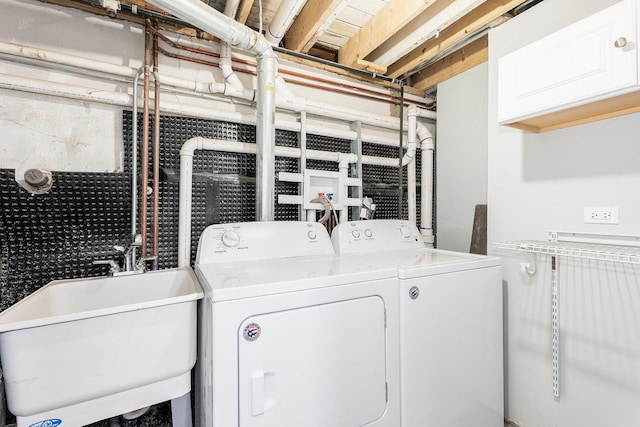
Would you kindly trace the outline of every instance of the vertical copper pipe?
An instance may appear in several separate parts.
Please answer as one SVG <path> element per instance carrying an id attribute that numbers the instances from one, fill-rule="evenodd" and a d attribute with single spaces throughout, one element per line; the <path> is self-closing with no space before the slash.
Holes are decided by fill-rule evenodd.
<path id="1" fill-rule="evenodd" d="M 147 248 L 147 198 L 148 176 L 148 169 L 149 129 L 149 101 L 150 79 L 150 72 L 151 52 L 149 23 L 148 19 L 145 26 L 145 43 L 144 66 L 144 84 L 143 107 L 143 132 L 141 168 L 142 175 L 141 182 L 141 233 L 142 237 L 141 256 L 146 256 Z"/>
<path id="2" fill-rule="evenodd" d="M 153 41 L 153 63 L 154 85 L 154 133 L 153 156 L 153 236 L 153 250 L 152 255 L 156 257 L 153 261 L 152 270 L 158 270 L 158 252 L 159 206 L 159 162 L 160 140 L 160 87 L 158 75 L 158 37 L 154 34 Z"/>

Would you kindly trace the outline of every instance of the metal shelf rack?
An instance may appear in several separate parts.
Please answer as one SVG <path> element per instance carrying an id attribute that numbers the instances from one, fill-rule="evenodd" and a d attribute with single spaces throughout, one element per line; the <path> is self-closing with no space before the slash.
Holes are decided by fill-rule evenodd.
<path id="1" fill-rule="evenodd" d="M 553 256 L 563 256 L 567 257 L 633 264 L 640 264 L 640 247 L 634 247 L 588 243 L 557 241 L 537 241 L 531 240 L 527 241 L 498 242 L 493 245 L 497 249 L 515 251 Z"/>
<path id="2" fill-rule="evenodd" d="M 566 232 L 550 231 L 547 241 L 529 240 L 521 241 L 499 242 L 493 244 L 496 249 L 526 253 L 529 257 L 529 262 L 521 262 L 521 271 L 531 278 L 535 277 L 537 268 L 536 262 L 539 255 L 547 255 L 551 257 L 551 304 L 552 378 L 552 393 L 555 400 L 560 401 L 560 288 L 557 271 L 560 257 L 594 260 L 630 264 L 640 264 L 640 236 Z"/>

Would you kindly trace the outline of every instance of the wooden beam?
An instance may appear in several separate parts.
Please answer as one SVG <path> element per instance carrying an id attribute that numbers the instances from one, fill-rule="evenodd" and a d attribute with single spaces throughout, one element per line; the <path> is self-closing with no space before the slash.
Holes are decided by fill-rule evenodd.
<path id="1" fill-rule="evenodd" d="M 387 67 L 383 65 L 373 63 L 373 62 L 368 61 L 360 59 L 357 60 L 357 65 L 363 69 L 371 72 L 375 72 L 375 73 L 384 75 L 387 71 Z"/>
<path id="2" fill-rule="evenodd" d="M 408 23 L 416 16 L 433 4 L 436 0 L 390 0 L 387 4 L 356 33 L 339 51 L 339 63 L 353 67 L 357 66 L 357 59 L 365 59 L 366 56 L 392 36 Z"/>
<path id="3" fill-rule="evenodd" d="M 488 60 L 488 36 L 487 34 L 457 51 L 413 75 L 413 81 L 412 86 L 416 89 L 425 91 L 434 87 L 440 83 Z"/>
<path id="4" fill-rule="evenodd" d="M 314 45 L 316 46 L 311 47 L 308 53 L 308 55 L 326 60 L 337 63 L 337 51 L 328 49 L 324 47 L 319 45 Z"/>
<path id="5" fill-rule="evenodd" d="M 247 20 L 254 2 L 254 0 L 241 0 L 236 17 L 236 19 L 239 23 L 244 24 L 245 24 Z"/>
<path id="6" fill-rule="evenodd" d="M 285 39 L 285 47 L 293 51 L 307 53 L 310 47 L 309 43 L 314 37 L 321 26 L 332 14 L 342 0 L 308 0 L 296 19 L 287 32 Z"/>
<path id="7" fill-rule="evenodd" d="M 72 8 L 102 16 L 108 16 L 106 9 L 99 6 L 94 5 L 78 0 L 39 0 L 45 3 L 53 4 L 61 6 Z M 121 19 L 138 24 L 144 25 L 145 19 L 139 15 L 135 15 L 125 11 L 119 11 L 116 15 L 116 19 Z"/>
<path id="8" fill-rule="evenodd" d="M 161 9 L 150 4 L 145 1 L 141 0 L 127 0 L 121 2 L 125 4 L 135 5 L 138 7 L 160 13 L 164 15 L 170 16 L 172 15 L 168 13 Z"/>
<path id="9" fill-rule="evenodd" d="M 509 11 L 523 3 L 526 0 L 488 0 L 448 27 L 441 31 L 438 38 L 430 39 L 401 59 L 388 67 L 388 75 L 395 78 L 401 76 L 410 71 L 424 62 L 434 57 L 443 50 L 450 48 L 464 39 L 474 32 L 488 25 L 493 21 Z"/>
<path id="10" fill-rule="evenodd" d="M 476 7 L 487 0 L 438 0 L 376 49 L 368 55 L 367 60 L 389 66 L 403 57 L 444 29 Z"/>

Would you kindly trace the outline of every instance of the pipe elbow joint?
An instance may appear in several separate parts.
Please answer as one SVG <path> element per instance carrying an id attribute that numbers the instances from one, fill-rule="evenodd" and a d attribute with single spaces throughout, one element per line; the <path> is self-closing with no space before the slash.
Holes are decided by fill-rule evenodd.
<path id="1" fill-rule="evenodd" d="M 194 137 L 184 142 L 181 148 L 179 153 L 180 157 L 187 156 L 193 156 L 194 152 L 202 147 L 202 137 Z"/>

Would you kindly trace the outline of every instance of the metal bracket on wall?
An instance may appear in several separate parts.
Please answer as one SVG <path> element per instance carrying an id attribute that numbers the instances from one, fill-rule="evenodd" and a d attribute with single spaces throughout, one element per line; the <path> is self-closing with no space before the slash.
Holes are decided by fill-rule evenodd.
<path id="1" fill-rule="evenodd" d="M 551 316 L 552 352 L 552 390 L 555 401 L 560 401 L 560 333 L 559 322 L 560 304 L 559 300 L 558 265 L 558 260 L 556 256 L 552 256 L 551 275 Z"/>

